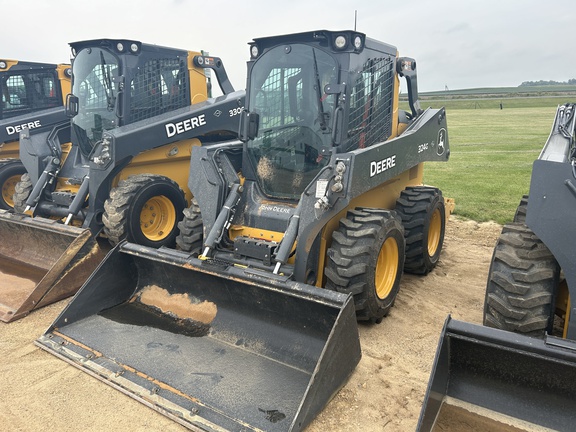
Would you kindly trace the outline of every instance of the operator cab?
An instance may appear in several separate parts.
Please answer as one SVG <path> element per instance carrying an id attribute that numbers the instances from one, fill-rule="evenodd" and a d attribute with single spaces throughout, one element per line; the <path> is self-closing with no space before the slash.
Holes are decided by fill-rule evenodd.
<path id="1" fill-rule="evenodd" d="M 306 188 L 328 163 L 333 152 L 343 152 L 365 147 L 390 138 L 393 132 L 394 69 L 396 57 L 396 48 L 366 38 L 364 34 L 351 31 L 317 31 L 285 36 L 255 39 L 250 48 L 251 59 L 248 64 L 249 86 L 247 90 L 248 110 L 244 122 L 250 117 L 252 130 L 244 136 L 247 158 L 244 162 L 244 174 L 248 180 L 256 181 L 262 193 L 273 199 L 297 201 Z"/>
<path id="2" fill-rule="evenodd" d="M 188 76 L 188 51 L 147 45 L 136 41 L 104 39 L 70 43 L 74 57 L 72 94 L 67 105 L 69 113 L 72 117 L 72 140 L 77 143 L 83 155 L 88 156 L 105 131 L 153 117 L 166 112 L 191 105 L 191 98 Z M 207 96 L 206 91 L 197 96 L 203 100 Z"/>

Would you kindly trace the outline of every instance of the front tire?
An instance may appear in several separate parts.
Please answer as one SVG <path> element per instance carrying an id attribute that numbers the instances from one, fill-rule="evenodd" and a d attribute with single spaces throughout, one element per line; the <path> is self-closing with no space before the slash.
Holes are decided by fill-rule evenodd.
<path id="1" fill-rule="evenodd" d="M 352 294 L 355 301 L 357 320 L 380 323 L 392 306 L 399 290 L 405 254 L 405 242 L 402 224 L 396 213 L 380 209 L 358 208 L 348 211 L 347 216 L 340 221 L 340 227 L 332 234 L 332 245 L 327 252 L 327 262 L 325 273 L 327 279 L 326 288 L 340 292 Z"/>
<path id="2" fill-rule="evenodd" d="M 0 200 L 0 209 L 7 210 L 12 210 L 14 207 L 14 195 L 16 192 L 16 186 L 21 180 L 22 175 L 26 174 L 26 170 L 22 163 L 18 160 L 14 159 L 15 160 L 6 160 L 0 161 L 0 187 L 1 191 Z"/>
<path id="3" fill-rule="evenodd" d="M 186 206 L 186 201 L 183 192 L 175 182 L 164 176 L 149 174 L 142 174 L 129 177 L 121 182 L 110 192 L 110 197 L 104 204 L 105 211 L 103 216 L 104 232 L 113 246 L 125 238 L 134 243 L 157 248 L 163 246 L 174 247 L 178 229 L 177 225 Z"/>
<path id="4" fill-rule="evenodd" d="M 517 332 L 542 338 L 545 331 L 552 332 L 556 291 L 559 283 L 560 269 L 554 256 L 536 235 L 522 223 L 511 223 L 504 226 L 494 251 L 488 277 L 485 300 L 484 315 L 484 325 L 509 331 Z"/>
<path id="5" fill-rule="evenodd" d="M 445 206 L 442 192 L 437 188 L 422 186 L 407 187 L 401 194 L 396 204 L 396 210 L 401 217 L 405 229 L 406 247 L 406 259 L 403 270 L 409 273 L 426 275 L 437 265 L 442 250 L 445 233 Z"/>
<path id="6" fill-rule="evenodd" d="M 193 255 L 201 255 L 203 244 L 203 224 L 200 209 L 194 197 L 192 200 L 192 205 L 184 210 L 183 215 L 183 219 L 178 223 L 179 233 L 176 239 L 176 243 L 179 248 L 184 251 L 189 252 Z"/>

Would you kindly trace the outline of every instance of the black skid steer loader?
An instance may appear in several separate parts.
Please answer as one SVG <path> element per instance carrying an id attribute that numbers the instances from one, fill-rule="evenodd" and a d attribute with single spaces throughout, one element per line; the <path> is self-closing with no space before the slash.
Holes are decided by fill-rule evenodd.
<path id="1" fill-rule="evenodd" d="M 178 250 L 152 248 L 127 242 L 117 245 L 37 344 L 41 347 L 192 429 L 247 431 L 296 431 L 304 428 L 344 384 L 361 357 L 356 319 L 379 323 L 394 303 L 403 269 L 425 275 L 437 264 L 443 241 L 446 209 L 440 190 L 422 185 L 423 161 L 447 161 L 449 154 L 445 110 L 421 109 L 417 97 L 416 64 L 413 59 L 398 56 L 397 49 L 354 31 L 316 31 L 256 39 L 251 43 L 248 67 L 247 108 L 242 114 L 240 128 L 241 143 L 226 143 L 192 149 L 189 186 L 195 198 L 179 225 Z M 398 109 L 400 76 L 408 78 L 411 112 Z"/>
<path id="2" fill-rule="evenodd" d="M 70 93 L 71 83 L 71 66 L 66 64 L 52 64 L 0 59 L 0 87 L 2 95 L 2 102 L 0 106 L 0 186 L 1 190 L 0 201 L 0 209 L 9 210 L 13 208 L 13 197 L 17 183 L 26 171 L 19 159 L 19 133 L 24 128 L 42 130 L 46 130 L 60 123 L 65 123 L 69 121 L 65 114 L 64 104 L 66 96 Z"/>
<path id="3" fill-rule="evenodd" d="M 20 158 L 27 171 L 15 187 L 14 200 L 15 213 L 0 213 L 0 320 L 10 321 L 25 315 L 34 309 L 75 293 L 101 260 L 109 247 L 101 234 L 113 245 L 126 238 L 133 242 L 153 247 L 174 246 L 178 222 L 192 198 L 188 185 L 191 147 L 237 138 L 240 112 L 244 102 L 245 91 L 234 91 L 220 59 L 195 52 L 144 44 L 137 41 L 101 39 L 72 43 L 73 61 L 72 93 L 68 96 L 66 108 L 72 119 L 47 131 L 25 128 L 20 135 Z M 208 69 L 214 71 L 223 95 L 212 99 Z"/>
<path id="4" fill-rule="evenodd" d="M 489 430 L 548 430 L 573 431 L 576 407 L 576 311 L 570 301 L 576 296 L 576 221 L 576 181 L 575 104 L 566 104 L 558 107 L 551 134 L 533 167 L 529 194 L 521 200 L 512 223 L 506 224 L 495 247 L 487 282 L 484 313 L 484 327 L 448 319 L 442 334 L 418 428 L 422 431 L 439 430 L 457 430 L 464 422 L 477 428 L 482 425 Z"/>

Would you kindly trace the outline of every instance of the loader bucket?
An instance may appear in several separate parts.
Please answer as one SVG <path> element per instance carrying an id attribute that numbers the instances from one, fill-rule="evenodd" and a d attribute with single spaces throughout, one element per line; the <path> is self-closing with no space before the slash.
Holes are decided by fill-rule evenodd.
<path id="1" fill-rule="evenodd" d="M 448 317 L 442 332 L 430 380 L 417 427 L 418 431 L 451 431 L 474 430 L 509 431 L 539 431 L 546 430 L 569 431 L 574 430 L 574 414 L 576 410 L 576 344 L 572 341 L 555 338 L 537 339 L 518 334 L 454 320 Z"/>
<path id="2" fill-rule="evenodd" d="M 0 320 L 8 322 L 21 318 L 34 310 L 72 295 L 77 291 L 102 259 L 104 255 L 88 230 L 67 226 L 52 220 L 17 215 L 0 210 Z"/>
<path id="3" fill-rule="evenodd" d="M 362 356 L 352 297 L 291 281 L 286 277 L 210 261 L 201 261 L 182 252 L 162 248 L 158 250 L 129 243 L 122 243 L 113 249 L 45 334 L 36 341 L 37 345 L 189 428 L 210 431 L 296 431 L 304 428 L 345 383 Z"/>

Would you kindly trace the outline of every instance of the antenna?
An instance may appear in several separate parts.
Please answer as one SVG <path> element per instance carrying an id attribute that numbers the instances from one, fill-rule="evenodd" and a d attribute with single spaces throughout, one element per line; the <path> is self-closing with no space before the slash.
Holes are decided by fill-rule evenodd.
<path id="1" fill-rule="evenodd" d="M 357 25 L 357 10 L 355 10 L 354 26 L 354 31 L 356 31 Z"/>

